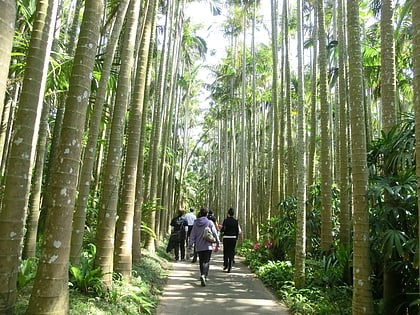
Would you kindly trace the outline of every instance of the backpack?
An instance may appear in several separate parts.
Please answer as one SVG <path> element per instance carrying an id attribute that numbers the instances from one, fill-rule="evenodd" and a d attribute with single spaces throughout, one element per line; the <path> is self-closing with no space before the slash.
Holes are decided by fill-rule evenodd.
<path id="1" fill-rule="evenodd" d="M 184 217 L 180 216 L 182 217 L 175 218 L 174 221 L 175 221 L 173 225 L 174 227 L 173 233 L 176 234 L 177 240 L 180 241 L 185 237 L 185 225 L 186 223 Z"/>

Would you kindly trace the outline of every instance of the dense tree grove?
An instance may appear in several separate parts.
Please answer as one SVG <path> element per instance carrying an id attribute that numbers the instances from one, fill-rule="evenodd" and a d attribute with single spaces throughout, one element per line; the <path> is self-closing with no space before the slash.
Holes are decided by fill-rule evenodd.
<path id="1" fill-rule="evenodd" d="M 22 274 L 29 261 L 36 262 L 26 314 L 70 314 L 69 282 L 83 281 L 77 269 L 91 263 L 92 287 L 99 291 L 112 288 L 117 274 L 122 281 L 132 282 L 133 266 L 143 260 L 141 251 L 155 252 L 167 238 L 169 221 L 179 207 L 210 207 L 221 221 L 233 206 L 243 229 L 243 245 L 255 243 L 254 250 L 275 263 L 290 263 L 293 269 L 293 288 L 299 290 L 316 281 L 312 275 L 323 273 L 317 282 L 326 288 L 336 287 L 345 290 L 351 304 L 343 314 L 420 314 L 419 188 L 420 168 L 419 146 L 420 96 L 420 5 L 419 1 L 290 0 L 122 0 L 118 1 L 72 0 L 0 0 L 0 94 L 1 98 L 0 161 L 0 314 L 13 314 L 21 288 Z M 222 37 L 225 44 L 209 40 L 202 34 L 208 28 Z M 214 24 L 198 23 L 193 14 L 214 17 Z M 220 58 L 213 64 L 207 60 L 216 54 Z"/>

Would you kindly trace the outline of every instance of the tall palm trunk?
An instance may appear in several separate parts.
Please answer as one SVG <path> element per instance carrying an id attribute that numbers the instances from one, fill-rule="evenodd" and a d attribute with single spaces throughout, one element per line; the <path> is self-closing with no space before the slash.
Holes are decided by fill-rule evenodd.
<path id="1" fill-rule="evenodd" d="M 275 209 L 276 205 L 280 202 L 280 159 L 282 159 L 279 154 L 279 135 L 280 131 L 279 116 L 279 87 L 278 78 L 279 74 L 278 59 L 278 22 L 277 18 L 278 12 L 278 5 L 277 0 L 271 0 L 271 29 L 272 57 L 273 61 L 272 96 L 272 118 L 271 125 L 273 129 L 272 131 L 273 137 L 272 141 L 273 153 L 272 152 L 273 160 L 273 164 L 271 178 L 272 178 L 271 191 L 271 207 L 273 208 L 271 214 L 277 214 L 277 209 Z"/>
<path id="2" fill-rule="evenodd" d="M 338 22 L 339 62 L 339 116 L 340 123 L 339 130 L 339 164 L 338 164 L 340 176 L 339 180 L 340 194 L 340 241 L 346 248 L 350 248 L 351 242 L 351 218 L 350 195 L 349 168 L 349 152 L 348 148 L 349 144 L 348 137 L 348 126 L 347 87 L 346 74 L 347 64 L 346 60 L 347 52 L 345 43 L 346 39 L 345 34 L 345 18 L 343 0 L 339 0 L 337 9 L 338 13 Z M 344 272 L 344 278 L 347 283 L 351 283 L 350 265 L 347 265 Z"/>
<path id="3" fill-rule="evenodd" d="M 160 62 L 159 66 L 157 88 L 158 93 L 154 103 L 150 146 L 148 165 L 149 165 L 149 173 L 146 177 L 146 181 L 145 200 L 149 201 L 152 204 L 156 205 L 158 194 L 158 186 L 159 164 L 161 155 L 162 121 L 162 115 L 163 107 L 167 101 L 164 97 L 165 88 L 167 83 L 166 80 L 170 80 L 171 74 L 167 71 L 176 60 L 170 60 L 172 39 L 174 35 L 172 31 L 175 11 L 174 13 L 175 2 L 168 1 L 168 12 L 166 16 L 165 26 L 164 39 Z M 145 246 L 149 251 L 154 252 L 155 250 L 155 239 L 149 234 L 146 235 Z M 156 212 L 154 208 L 148 219 L 148 225 L 151 230 L 156 231 Z"/>
<path id="4" fill-rule="evenodd" d="M 84 127 L 89 99 L 92 73 L 95 60 L 97 44 L 99 38 L 102 12 L 102 2 L 87 0 L 73 66 L 62 129 L 58 149 L 58 159 L 52 171 L 51 182 L 51 196 L 52 204 L 48 211 L 43 244 L 37 272 L 28 308 L 27 314 L 68 314 L 69 310 L 68 274 L 72 220 L 76 195 Z"/>
<path id="5" fill-rule="evenodd" d="M 382 129 L 388 133 L 397 122 L 396 103 L 396 86 L 395 53 L 393 18 L 393 7 L 392 0 L 382 0 L 381 3 L 381 93 Z M 385 258 L 383 269 L 383 291 L 384 315 L 396 315 L 404 313 L 404 308 L 400 308 L 400 311 L 397 311 L 395 306 L 401 304 L 402 300 L 401 290 L 402 286 L 401 282 L 402 280 L 400 275 L 392 266 L 392 262 L 389 258 Z M 392 198 L 386 191 L 384 198 L 385 202 L 385 207 L 391 206 Z M 385 175 L 391 176 L 390 170 L 384 169 Z"/>
<path id="6" fill-rule="evenodd" d="M 331 150 L 331 125 L 330 121 L 331 109 L 328 102 L 327 87 L 327 62 L 326 47 L 327 49 L 325 26 L 325 17 L 323 1 L 317 1 L 318 24 L 319 60 L 319 84 L 321 119 L 320 127 L 321 139 L 320 159 L 321 195 L 321 249 L 327 252 L 331 250 L 332 242 L 332 208 L 331 203 L 332 195 L 331 191 L 332 185 L 332 167 L 331 165 L 332 159 L 330 154 Z"/>
<path id="7" fill-rule="evenodd" d="M 4 192 L 0 215 L 0 313 L 9 313 L 16 299 L 16 288 L 18 268 L 21 257 L 24 232 L 24 226 L 26 219 L 32 173 L 41 114 L 50 53 L 52 42 L 52 36 L 56 17 L 57 1 L 38 1 L 34 24 L 27 59 L 22 91 L 14 125 L 14 133 L 6 170 Z"/>
<path id="8" fill-rule="evenodd" d="M 284 51 L 284 89 L 285 97 L 284 101 L 285 115 L 286 124 L 285 125 L 285 137 L 287 140 L 287 174 L 286 185 L 285 190 L 286 196 L 291 196 L 295 193 L 294 180 L 294 175 L 293 150 L 291 112 L 291 94 L 290 81 L 291 83 L 289 48 L 290 45 L 289 40 L 289 12 L 289 1 L 285 0 L 283 3 L 283 29 L 284 35 L 283 39 Z"/>
<path id="9" fill-rule="evenodd" d="M 117 209 L 119 197 L 120 179 L 120 175 L 122 164 L 123 142 L 127 110 L 131 88 L 131 83 L 137 32 L 140 8 L 140 0 L 131 1 L 127 13 L 126 28 L 121 50 L 121 63 L 113 115 L 106 160 L 104 169 L 102 193 L 99 208 L 97 230 L 96 238 L 97 252 L 95 260 L 95 266 L 101 267 L 105 274 L 103 281 L 106 286 L 111 286 L 112 280 L 114 249 L 115 226 L 117 217 Z"/>
<path id="10" fill-rule="evenodd" d="M 103 107 L 105 101 L 108 83 L 116 50 L 120 36 L 129 3 L 129 0 L 124 0 L 119 3 L 119 8 L 106 51 L 98 89 L 92 114 L 89 120 L 88 134 L 88 138 L 83 157 L 83 162 L 80 176 L 78 197 L 73 220 L 73 228 L 71 244 L 71 262 L 75 264 L 79 264 L 83 240 L 85 223 L 89 196 L 91 188 L 92 176 L 94 170 L 95 160 L 97 153 L 97 144 L 99 136 Z"/>
<path id="11" fill-rule="evenodd" d="M 369 221 L 367 195 L 368 179 L 367 156 L 366 138 L 365 119 L 363 99 L 363 88 L 362 57 L 360 39 L 359 4 L 357 0 L 347 0 L 348 42 L 349 66 L 349 105 L 351 128 L 351 148 L 353 187 L 353 246 L 354 250 L 353 257 L 353 289 L 352 314 L 357 315 L 364 314 L 369 315 L 373 314 L 373 301 L 370 278 L 371 274 L 369 244 Z"/>
<path id="12" fill-rule="evenodd" d="M 306 145 L 304 136 L 305 132 L 304 128 L 305 124 L 304 98 L 303 57 L 303 11 L 302 0 L 297 0 L 297 44 L 298 66 L 297 74 L 298 78 L 298 102 L 297 107 L 298 111 L 297 124 L 297 145 L 296 149 L 297 167 L 297 201 L 296 238 L 295 271 L 294 278 L 296 288 L 302 288 L 305 284 L 305 269 L 306 247 L 306 187 L 305 152 Z"/>
<path id="13" fill-rule="evenodd" d="M 392 0 L 381 0 L 381 77 L 381 90 L 382 128 L 384 131 L 388 131 L 397 123 L 396 96 L 396 79 L 395 52 L 393 20 L 393 13 L 394 9 Z"/>
<path id="14" fill-rule="evenodd" d="M 28 210 L 28 214 L 26 222 L 26 231 L 22 256 L 23 259 L 36 256 L 37 235 L 40 211 L 44 165 L 47 147 L 48 129 L 49 128 L 48 121 L 50 111 L 50 107 L 48 101 L 44 103 L 42 110 L 39 132 L 39 138 L 37 146 L 36 159 L 33 174 Z"/>
<path id="15" fill-rule="evenodd" d="M 121 194 L 121 206 L 118 213 L 119 218 L 117 222 L 116 231 L 114 266 L 114 270 L 120 273 L 125 277 L 130 278 L 132 270 L 132 246 L 133 234 L 134 212 L 139 153 L 140 138 L 141 136 L 139 127 L 142 120 L 145 99 L 144 99 L 149 59 L 149 50 L 151 37 L 155 16 L 155 1 L 149 1 L 147 5 L 144 7 L 142 20 L 144 21 L 140 45 L 136 77 L 134 84 L 127 131 L 127 147 L 126 160 L 124 169 L 123 188 Z"/>

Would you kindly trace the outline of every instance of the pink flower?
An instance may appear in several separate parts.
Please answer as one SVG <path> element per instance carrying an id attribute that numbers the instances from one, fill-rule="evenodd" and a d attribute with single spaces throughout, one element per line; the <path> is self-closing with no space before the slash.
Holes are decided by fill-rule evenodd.
<path id="1" fill-rule="evenodd" d="M 271 248 L 273 244 L 271 241 L 266 241 L 264 245 L 265 245 L 266 248 Z"/>
<path id="2" fill-rule="evenodd" d="M 254 250 L 258 250 L 259 248 L 259 244 L 258 243 L 254 243 L 253 248 Z"/>

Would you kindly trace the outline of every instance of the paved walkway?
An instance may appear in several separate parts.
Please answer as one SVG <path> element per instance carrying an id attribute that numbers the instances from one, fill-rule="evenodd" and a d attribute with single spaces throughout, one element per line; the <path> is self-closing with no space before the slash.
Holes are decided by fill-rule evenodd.
<path id="1" fill-rule="evenodd" d="M 274 314 L 279 315 L 289 315 L 287 308 L 279 302 L 276 299 L 256 276 L 250 272 L 248 268 L 237 258 L 235 263 L 232 268 L 231 273 L 227 273 L 222 270 L 222 261 L 223 261 L 222 250 L 217 253 L 213 252 L 210 267 L 208 279 L 206 286 L 202 287 L 199 280 L 199 267 L 198 263 L 191 263 L 190 261 L 174 262 L 169 277 L 159 304 L 156 315 L 217 315 L 221 314 L 228 315 L 270 315 Z"/>

